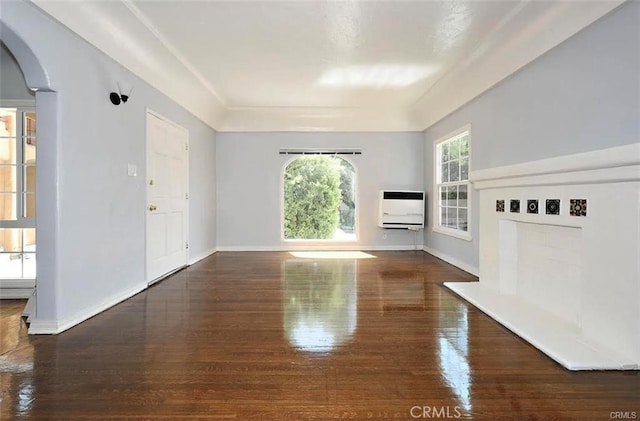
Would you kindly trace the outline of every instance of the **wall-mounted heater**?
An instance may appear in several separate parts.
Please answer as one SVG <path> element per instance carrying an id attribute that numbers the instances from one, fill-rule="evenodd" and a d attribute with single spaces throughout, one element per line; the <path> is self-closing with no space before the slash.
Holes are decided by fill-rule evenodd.
<path id="1" fill-rule="evenodd" d="M 424 228 L 425 193 L 421 191 L 398 191 L 382 190 L 379 195 L 379 209 L 378 226 L 383 228 L 416 230 Z"/>

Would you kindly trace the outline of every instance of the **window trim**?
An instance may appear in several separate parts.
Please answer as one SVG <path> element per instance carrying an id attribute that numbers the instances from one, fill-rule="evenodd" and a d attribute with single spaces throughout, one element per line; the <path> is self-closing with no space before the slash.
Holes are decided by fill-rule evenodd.
<path id="1" fill-rule="evenodd" d="M 472 164 L 472 160 L 471 123 L 464 126 L 437 139 L 433 143 L 433 154 L 432 165 L 433 165 L 432 216 L 431 231 L 467 241 L 472 241 L 473 237 L 471 233 L 472 229 L 472 187 L 468 177 L 466 182 L 467 188 L 467 231 L 463 231 L 446 227 L 440 225 L 440 198 L 438 178 L 438 173 L 440 165 L 437 146 L 468 131 L 469 141 L 468 146 L 469 152 L 468 161 L 469 173 L 471 172 Z"/>
<path id="2" fill-rule="evenodd" d="M 339 245 L 356 243 L 360 240 L 359 227 L 359 212 L 360 196 L 358 170 L 356 164 L 352 158 L 361 155 L 361 153 L 347 154 L 325 154 L 308 153 L 304 154 L 279 154 L 288 158 L 284 162 L 281 168 L 280 181 L 280 236 L 281 242 L 300 245 L 311 244 L 334 244 Z M 286 170 L 289 165 L 296 160 L 309 155 L 328 155 L 335 156 L 348 162 L 354 168 L 355 204 L 355 213 L 354 217 L 355 235 L 355 239 L 349 240 L 321 239 L 287 239 L 285 236 L 285 223 L 284 219 L 285 215 L 284 183 Z"/>

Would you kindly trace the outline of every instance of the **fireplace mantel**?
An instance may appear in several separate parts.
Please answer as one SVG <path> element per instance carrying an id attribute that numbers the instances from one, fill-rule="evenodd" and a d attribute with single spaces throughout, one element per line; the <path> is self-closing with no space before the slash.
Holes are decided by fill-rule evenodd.
<path id="1" fill-rule="evenodd" d="M 567 368 L 573 370 L 604 369 L 640 369 L 640 230 L 640 142 L 635 144 L 472 172 L 469 177 L 479 194 L 480 231 L 479 236 L 480 283 L 449 283 L 445 285 Z"/>

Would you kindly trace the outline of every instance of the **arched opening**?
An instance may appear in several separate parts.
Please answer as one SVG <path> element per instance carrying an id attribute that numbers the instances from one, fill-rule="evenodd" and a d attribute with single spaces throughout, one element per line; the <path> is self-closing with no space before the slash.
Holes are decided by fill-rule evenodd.
<path id="1" fill-rule="evenodd" d="M 15 59 L 28 89 L 35 92 L 35 113 L 31 114 L 27 111 L 19 113 L 23 128 L 20 138 L 23 147 L 22 154 L 26 161 L 21 163 L 22 191 L 15 193 L 23 196 L 23 205 L 20 212 L 24 215 L 35 219 L 35 226 L 38 260 L 35 274 L 37 295 L 33 295 L 24 313 L 40 321 L 55 321 L 57 314 L 57 284 L 59 263 L 57 259 L 59 232 L 58 199 L 58 173 L 57 102 L 56 93 L 52 91 L 47 73 L 29 46 L 3 19 L 0 23 L 0 40 Z M 25 121 L 28 115 L 38 118 Z M 37 161 L 37 171 L 32 167 Z M 33 184 L 35 172 L 35 189 Z"/>
<path id="2" fill-rule="evenodd" d="M 320 240 L 353 241 L 357 240 L 356 225 L 356 171 L 352 163 L 341 157 L 321 155 L 306 155 L 289 162 L 284 171 L 283 188 L 284 192 L 283 235 L 285 240 Z"/>

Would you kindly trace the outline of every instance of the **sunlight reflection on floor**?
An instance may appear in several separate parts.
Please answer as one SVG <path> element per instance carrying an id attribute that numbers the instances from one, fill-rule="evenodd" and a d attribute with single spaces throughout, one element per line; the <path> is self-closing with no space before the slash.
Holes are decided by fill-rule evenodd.
<path id="1" fill-rule="evenodd" d="M 300 258 L 321 259 L 369 259 L 377 257 L 364 252 L 358 251 L 303 251 L 299 252 L 289 252 L 292 256 Z"/>

